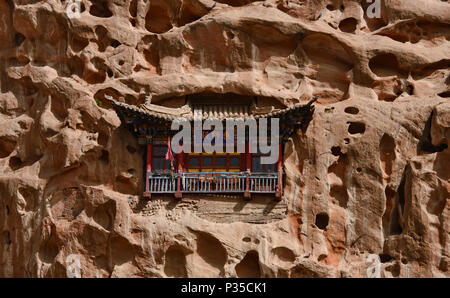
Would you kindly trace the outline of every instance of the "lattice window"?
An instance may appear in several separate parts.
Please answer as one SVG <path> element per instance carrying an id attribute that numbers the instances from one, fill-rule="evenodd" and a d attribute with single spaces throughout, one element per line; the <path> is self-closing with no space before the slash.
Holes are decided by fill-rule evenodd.
<path id="1" fill-rule="evenodd" d="M 155 144 L 157 145 L 153 145 L 152 160 L 152 168 L 153 172 L 158 173 L 169 173 L 173 170 L 171 170 L 171 165 L 170 160 L 166 160 L 165 156 L 166 156 L 168 148 L 168 146 L 164 144 Z M 177 166 L 176 163 L 176 158 L 173 163 L 174 164 L 174 168 L 175 170 Z"/>

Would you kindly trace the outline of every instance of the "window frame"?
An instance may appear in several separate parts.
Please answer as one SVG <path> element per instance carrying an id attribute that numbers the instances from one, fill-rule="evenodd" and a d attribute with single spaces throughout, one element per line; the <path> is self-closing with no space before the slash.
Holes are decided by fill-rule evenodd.
<path id="1" fill-rule="evenodd" d="M 152 154 L 151 159 L 152 171 L 153 173 L 162 174 L 167 174 L 172 173 L 176 170 L 177 166 L 176 162 L 177 162 L 175 155 L 174 158 L 174 168 L 172 171 L 170 161 L 165 158 L 168 148 L 168 144 L 161 144 L 157 143 L 159 144 L 152 144 Z M 156 169 L 156 164 L 155 166 L 154 159 L 156 158 L 161 158 L 163 161 L 163 169 Z M 165 148 L 164 153 L 156 153 L 157 148 Z"/>
<path id="2" fill-rule="evenodd" d="M 245 171 L 245 154 L 241 153 L 215 153 L 193 153 L 185 154 L 184 161 L 184 166 L 187 172 L 238 172 Z M 225 158 L 225 166 L 217 166 L 217 158 Z M 231 158 L 239 158 L 239 164 L 236 166 L 231 166 Z M 198 166 L 190 166 L 190 159 L 198 158 Z M 211 157 L 212 161 L 211 165 L 204 166 L 204 159 Z"/>

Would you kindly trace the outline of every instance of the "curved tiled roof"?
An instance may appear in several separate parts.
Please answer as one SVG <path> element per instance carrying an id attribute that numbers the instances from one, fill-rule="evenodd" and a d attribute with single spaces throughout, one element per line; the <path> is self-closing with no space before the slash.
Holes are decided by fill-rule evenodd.
<path id="1" fill-rule="evenodd" d="M 267 118 L 279 116 L 295 110 L 306 109 L 311 108 L 312 104 L 318 99 L 316 97 L 306 104 L 297 103 L 290 107 L 261 114 L 253 115 L 246 109 L 242 106 L 228 105 L 213 105 L 194 106 L 194 111 L 190 108 L 186 106 L 179 108 L 170 108 L 154 105 L 143 105 L 140 107 L 120 102 L 111 97 L 112 96 L 105 95 L 105 99 L 110 102 L 115 109 L 120 109 L 146 117 L 150 117 L 162 119 L 170 121 L 181 117 L 189 120 L 193 120 L 195 116 L 202 116 L 203 118 L 218 119 L 236 118 L 251 119 Z"/>

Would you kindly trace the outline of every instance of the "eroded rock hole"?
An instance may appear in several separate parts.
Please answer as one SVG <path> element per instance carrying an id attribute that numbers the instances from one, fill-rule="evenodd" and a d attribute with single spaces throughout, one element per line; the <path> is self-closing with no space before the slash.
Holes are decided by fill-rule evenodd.
<path id="1" fill-rule="evenodd" d="M 112 16 L 113 15 L 111 11 L 109 10 L 108 5 L 108 1 L 96 0 L 90 0 L 90 1 L 92 4 L 90 8 L 89 12 L 91 15 L 103 18 L 108 18 Z"/>
<path id="2" fill-rule="evenodd" d="M 333 146 L 331 149 L 331 151 L 334 156 L 338 156 L 342 155 L 341 148 L 338 146 Z"/>
<path id="3" fill-rule="evenodd" d="M 98 140 L 98 144 L 104 147 L 108 144 L 109 136 L 105 133 L 101 132 L 100 134 L 99 132 Z"/>
<path id="4" fill-rule="evenodd" d="M 355 107 L 349 107 L 345 108 L 344 112 L 350 114 L 355 115 L 359 113 L 359 109 Z"/>
<path id="5" fill-rule="evenodd" d="M 18 192 L 19 190 L 19 193 L 23 198 L 25 201 L 25 209 L 26 211 L 33 210 L 35 205 L 35 202 L 33 194 L 31 190 L 32 189 L 30 189 L 23 187 L 19 187 Z"/>
<path id="6" fill-rule="evenodd" d="M 25 39 L 25 36 L 24 35 L 20 33 L 16 33 L 14 36 L 14 45 L 17 47 L 21 45 Z"/>
<path id="7" fill-rule="evenodd" d="M 166 252 L 165 257 L 164 271 L 167 276 L 170 277 L 184 278 L 187 277 L 186 262 L 186 258 L 183 252 L 180 247 L 175 246 L 171 246 Z"/>
<path id="8" fill-rule="evenodd" d="M 111 249 L 111 259 L 113 265 L 119 265 L 133 261 L 134 261 L 134 254 L 135 254 L 133 246 L 129 241 L 129 240 L 121 236 L 115 235 L 111 237 L 109 245 Z"/>
<path id="9" fill-rule="evenodd" d="M 105 95 L 108 95 L 114 98 L 118 98 L 121 96 L 120 92 L 113 88 L 109 87 L 110 88 L 101 89 L 95 93 L 94 98 L 94 99 L 100 103 L 102 107 L 107 108 L 111 107 L 111 104 L 109 103 L 110 102 L 105 100 Z"/>
<path id="10" fill-rule="evenodd" d="M 382 263 L 386 263 L 391 261 L 392 259 L 393 261 L 393 257 L 388 254 L 380 254 L 379 256 Z"/>
<path id="11" fill-rule="evenodd" d="M 214 2 L 216 2 L 220 3 L 225 4 L 236 7 L 240 6 L 244 6 L 253 2 L 259 1 L 257 0 L 218 0 Z"/>
<path id="12" fill-rule="evenodd" d="M 74 34 L 71 39 L 71 48 L 74 52 L 78 52 L 82 50 L 89 45 L 89 40 L 82 37 L 76 34 Z"/>
<path id="13" fill-rule="evenodd" d="M 438 94 L 438 96 L 445 98 L 449 98 L 450 96 L 450 90 L 446 91 L 445 91 Z"/>
<path id="14" fill-rule="evenodd" d="M 393 162 L 395 159 L 395 142 L 393 138 L 389 135 L 385 133 L 381 139 L 379 147 L 381 164 L 383 170 L 386 175 L 390 176 L 392 173 Z"/>
<path id="15" fill-rule="evenodd" d="M 104 39 L 102 38 L 106 37 L 108 31 L 107 30 L 104 26 L 96 26 L 95 29 L 95 33 L 98 39 Z"/>
<path id="16" fill-rule="evenodd" d="M 86 71 L 85 75 L 83 77 L 84 80 L 90 84 L 99 84 L 104 82 L 106 78 L 106 72 L 104 71 L 93 72 L 91 71 Z"/>
<path id="17" fill-rule="evenodd" d="M 391 232 L 390 230 L 392 218 L 394 207 L 395 191 L 390 188 L 391 187 L 386 187 L 385 191 L 384 192 L 386 199 L 386 205 L 384 213 L 382 219 L 383 225 L 383 229 L 384 237 L 385 237 L 389 236 Z"/>
<path id="18" fill-rule="evenodd" d="M 406 90 L 404 90 L 408 93 L 406 94 L 413 95 L 414 93 L 414 86 L 412 84 L 408 84 L 406 87 Z"/>
<path id="19" fill-rule="evenodd" d="M 130 3 L 129 10 L 130 14 L 132 17 L 136 17 L 137 15 L 137 0 L 132 0 Z"/>
<path id="20" fill-rule="evenodd" d="M 398 208 L 396 207 L 393 211 L 393 212 L 390 224 L 390 230 L 389 235 L 401 235 L 403 230 L 400 223 L 400 217 L 398 213 Z"/>
<path id="21" fill-rule="evenodd" d="M 404 212 L 405 202 L 405 194 L 406 180 L 406 176 L 407 168 L 406 168 L 403 175 L 401 182 L 397 190 L 398 197 L 398 201 L 400 208 L 401 214 L 405 213 Z"/>
<path id="22" fill-rule="evenodd" d="M 116 202 L 112 200 L 109 201 L 101 205 L 96 208 L 93 217 L 94 221 L 100 225 L 106 230 L 110 231 L 113 229 L 115 217 L 116 217 Z"/>
<path id="23" fill-rule="evenodd" d="M 383 77 L 396 76 L 401 73 L 396 55 L 390 53 L 385 54 L 381 54 L 374 57 L 369 61 L 369 66 L 372 72 L 379 77 Z"/>
<path id="24" fill-rule="evenodd" d="M 0 137 L 0 158 L 4 158 L 9 156 L 14 150 L 17 144 L 16 140 L 14 140 L 14 138 L 7 136 L 3 136 L 5 137 Z"/>
<path id="25" fill-rule="evenodd" d="M 224 268 L 227 258 L 227 253 L 225 249 L 219 240 L 212 236 L 206 233 L 199 233 L 197 240 L 197 252 L 202 259 L 207 263 L 213 267 L 217 269 L 219 274 L 223 274 Z"/>
<path id="26" fill-rule="evenodd" d="M 56 236 L 54 235 L 53 226 L 52 229 L 52 233 L 49 239 L 40 245 L 38 254 L 41 261 L 46 263 L 51 264 L 53 263 L 57 255 L 58 255 L 59 249 Z"/>
<path id="27" fill-rule="evenodd" d="M 339 206 L 343 208 L 347 208 L 348 204 L 348 194 L 346 189 L 344 186 L 336 185 L 332 185 L 330 189 L 330 196 L 335 199 L 336 199 Z"/>
<path id="28" fill-rule="evenodd" d="M 391 272 L 392 276 L 394 277 L 398 277 L 400 275 L 400 271 L 401 269 L 399 264 L 393 264 L 393 265 L 386 267 L 386 270 L 390 272 Z"/>
<path id="29" fill-rule="evenodd" d="M 291 249 L 284 247 L 277 247 L 272 250 L 272 252 L 280 261 L 289 263 L 293 263 L 295 260 L 295 255 Z"/>
<path id="30" fill-rule="evenodd" d="M 329 217 L 327 213 L 320 213 L 316 215 L 315 224 L 319 229 L 324 230 L 327 228 L 329 221 Z"/>
<path id="31" fill-rule="evenodd" d="M 108 164 L 109 162 L 109 152 L 105 150 L 102 150 L 100 158 L 100 162 L 101 161 L 104 163 Z"/>
<path id="32" fill-rule="evenodd" d="M 128 145 L 126 147 L 128 151 L 132 154 L 133 154 L 138 150 L 132 146 Z"/>
<path id="33" fill-rule="evenodd" d="M 4 242 L 6 245 L 10 245 L 12 243 L 10 235 L 10 233 L 11 232 L 7 231 L 3 233 L 3 238 Z"/>
<path id="34" fill-rule="evenodd" d="M 249 251 L 241 261 L 240 263 L 235 266 L 235 270 L 238 277 L 241 278 L 260 278 L 261 276 L 261 271 L 259 261 L 259 256 L 257 252 L 255 251 Z"/>
<path id="35" fill-rule="evenodd" d="M 348 158 L 346 154 L 340 153 L 338 160 L 333 163 L 328 169 L 328 181 L 330 184 L 330 195 L 333 199 L 333 203 L 337 204 L 345 209 L 347 207 L 348 199 L 349 199 L 347 191 L 346 182 L 347 178 L 346 177 L 346 170 L 349 164 Z"/>
<path id="36" fill-rule="evenodd" d="M 291 278 L 318 278 L 319 276 L 318 272 L 312 269 L 308 266 L 308 268 L 303 265 L 299 264 L 291 270 Z"/>
<path id="37" fill-rule="evenodd" d="M 21 159 L 18 157 L 16 156 L 14 156 L 10 158 L 9 162 L 9 166 L 12 170 L 16 170 L 22 167 L 23 163 Z"/>
<path id="38" fill-rule="evenodd" d="M 419 153 L 426 153 L 430 154 L 438 152 L 442 152 L 448 148 L 448 145 L 444 143 L 440 144 L 437 146 L 433 145 L 431 137 L 431 129 L 433 118 L 434 113 L 432 112 L 427 120 L 420 140 L 418 145 L 419 151 Z"/>
<path id="39" fill-rule="evenodd" d="M 169 14 L 170 9 L 164 0 L 154 0 L 150 2 L 149 9 L 145 18 L 145 28 L 149 31 L 153 33 L 163 33 L 169 31 L 173 27 L 171 18 Z"/>
<path id="40" fill-rule="evenodd" d="M 348 128 L 348 132 L 353 135 L 358 134 L 364 134 L 366 127 L 364 123 L 360 122 L 348 122 L 349 126 Z"/>
<path id="41" fill-rule="evenodd" d="M 386 200 L 387 198 L 386 207 L 386 211 L 382 221 L 386 220 L 386 222 L 383 222 L 383 227 L 386 227 L 389 223 L 389 235 L 397 235 L 402 234 L 403 230 L 402 223 L 402 219 L 404 214 L 405 200 L 406 174 L 408 170 L 408 167 L 405 167 L 399 187 L 397 189 L 396 193 L 387 189 L 386 192 Z M 389 209 L 392 209 L 390 219 L 388 222 L 388 213 Z"/>
<path id="42" fill-rule="evenodd" d="M 114 48 L 116 48 L 120 46 L 121 44 L 120 42 L 114 39 L 112 41 L 111 39 L 110 45 Z"/>
<path id="43" fill-rule="evenodd" d="M 193 22 L 200 18 L 208 12 L 206 8 L 201 8 L 197 7 L 194 5 L 189 1 L 183 1 L 181 7 L 177 24 L 179 28 L 180 27 L 192 22 Z"/>
<path id="44" fill-rule="evenodd" d="M 357 27 L 358 23 L 358 21 L 354 18 L 347 18 L 343 20 L 342 20 L 339 25 L 339 29 L 343 32 L 350 33 L 354 33 Z"/>

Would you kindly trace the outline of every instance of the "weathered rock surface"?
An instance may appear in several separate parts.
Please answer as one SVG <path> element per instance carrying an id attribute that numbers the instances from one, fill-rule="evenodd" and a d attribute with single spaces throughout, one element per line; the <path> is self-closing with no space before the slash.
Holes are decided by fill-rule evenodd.
<path id="1" fill-rule="evenodd" d="M 381 277 L 449 277 L 450 189 L 450 88 L 450 4 L 446 0 L 383 0 L 380 19 L 367 17 L 365 0 L 271 0 L 267 1 L 235 0 L 143 0 L 82 1 L 81 18 L 68 18 L 65 1 L 1 0 L 0 10 L 0 277 L 47 277 L 66 276 L 71 255 L 80 255 L 82 277 L 218 277 L 366 277 L 372 262 L 380 261 Z M 286 146 L 284 156 L 286 187 L 282 203 L 258 197 L 248 203 L 237 197 L 188 197 L 177 203 L 172 197 L 144 200 L 141 196 L 143 189 L 143 151 L 113 111 L 98 105 L 105 93 L 122 98 L 129 104 L 141 104 L 149 92 L 153 93 L 153 102 L 204 92 L 231 93 L 275 98 L 287 105 L 319 96 L 314 117 L 305 133 L 299 132 Z"/>

